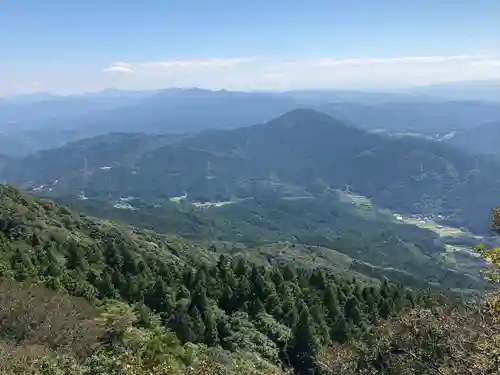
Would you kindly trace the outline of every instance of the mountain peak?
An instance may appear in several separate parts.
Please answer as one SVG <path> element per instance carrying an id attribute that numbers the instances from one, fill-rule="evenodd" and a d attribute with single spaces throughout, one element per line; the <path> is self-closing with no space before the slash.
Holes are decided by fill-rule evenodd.
<path id="1" fill-rule="evenodd" d="M 343 127 L 348 127 L 345 123 L 326 114 L 310 108 L 298 108 L 293 110 L 292 110 L 269 122 L 270 124 L 274 124 L 279 126 L 296 127 L 308 126 Z"/>
<path id="2" fill-rule="evenodd" d="M 302 108 L 298 108 L 287 112 L 283 115 L 280 117 L 291 117 L 300 118 L 304 117 L 309 118 L 315 117 L 316 118 L 327 118 L 332 119 L 331 117 L 323 113 L 313 109 L 304 107 Z"/>

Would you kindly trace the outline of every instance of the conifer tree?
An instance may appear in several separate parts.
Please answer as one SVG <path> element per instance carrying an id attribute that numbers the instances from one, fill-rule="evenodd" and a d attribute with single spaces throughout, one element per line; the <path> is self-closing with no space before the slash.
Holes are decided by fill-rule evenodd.
<path id="1" fill-rule="evenodd" d="M 195 308 L 192 308 L 189 314 L 191 318 L 191 322 L 192 332 L 195 338 L 195 342 L 204 341 L 205 337 L 205 324 L 201 315 L 200 312 L 197 307 L 193 307 Z"/>
<path id="2" fill-rule="evenodd" d="M 336 322 L 334 322 L 334 323 L 331 330 L 331 337 L 332 341 L 337 341 L 335 342 L 343 343 L 347 342 L 350 338 L 350 331 L 349 326 L 344 316 L 340 315 Z"/>
<path id="3" fill-rule="evenodd" d="M 205 328 L 204 343 L 209 346 L 216 346 L 218 341 L 218 332 L 217 323 L 211 310 L 206 310 L 203 317 Z"/>
<path id="4" fill-rule="evenodd" d="M 292 366 L 297 374 L 303 375 L 316 374 L 316 357 L 318 345 L 313 329 L 311 317 L 307 305 L 303 304 L 300 307 L 300 312 L 299 319 L 293 330 L 293 336 L 287 350 L 288 357 Z"/>
<path id="5" fill-rule="evenodd" d="M 379 313 L 382 318 L 387 319 L 392 315 L 393 311 L 394 310 L 392 301 L 388 298 L 384 298 L 381 302 L 379 309 Z"/>
<path id="6" fill-rule="evenodd" d="M 191 299 L 190 309 L 197 308 L 200 313 L 202 314 L 207 310 L 209 306 L 205 288 L 200 284 L 199 283 L 196 287 Z"/>
<path id="7" fill-rule="evenodd" d="M 344 309 L 345 309 L 345 315 L 348 321 L 357 326 L 359 326 L 361 322 L 361 312 L 360 312 L 358 299 L 354 295 L 350 297 L 346 300 L 346 301 Z"/>
<path id="8" fill-rule="evenodd" d="M 234 295 L 233 297 L 233 292 L 229 286 L 225 286 L 220 299 L 219 302 L 219 307 L 229 314 L 233 314 L 232 313 L 234 309 L 233 302 Z"/>

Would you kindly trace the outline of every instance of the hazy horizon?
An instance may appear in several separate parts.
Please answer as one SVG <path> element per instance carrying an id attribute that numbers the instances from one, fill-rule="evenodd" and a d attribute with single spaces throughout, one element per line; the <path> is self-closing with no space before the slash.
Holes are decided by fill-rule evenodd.
<path id="1" fill-rule="evenodd" d="M 357 93 L 416 95 L 420 94 L 425 96 L 425 93 L 420 93 L 420 90 L 445 87 L 449 85 L 479 86 L 500 85 L 500 77 L 499 79 L 477 80 L 466 80 L 452 81 L 433 84 L 410 85 L 396 88 L 372 87 L 365 88 L 347 87 L 329 87 L 323 88 L 319 87 L 303 88 L 294 88 L 286 90 L 274 89 L 239 89 L 217 88 L 210 88 L 195 86 L 180 87 L 176 86 L 168 86 L 156 88 L 123 89 L 115 87 L 107 87 L 98 89 L 91 91 L 85 91 L 70 93 L 61 93 L 42 90 L 13 94 L 0 95 L 0 99 L 11 99 L 15 98 L 44 96 L 51 97 L 67 97 L 102 94 L 111 92 L 132 93 L 150 93 L 172 90 L 203 90 L 216 92 L 219 91 L 238 92 L 253 93 L 275 93 L 298 92 L 302 91 L 309 92 L 330 92 L 341 91 Z"/>

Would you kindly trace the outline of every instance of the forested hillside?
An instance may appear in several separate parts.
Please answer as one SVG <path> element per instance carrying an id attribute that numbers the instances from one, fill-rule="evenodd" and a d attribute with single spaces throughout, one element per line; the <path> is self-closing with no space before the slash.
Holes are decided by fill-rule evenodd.
<path id="1" fill-rule="evenodd" d="M 336 195 L 313 199 L 254 199 L 212 208 L 197 208 L 188 203 L 169 202 L 158 208 L 135 199 L 128 202 L 133 205 L 134 210 L 115 208 L 104 201 L 92 199 L 83 200 L 59 199 L 87 213 L 146 228 L 150 228 L 162 233 L 176 233 L 189 238 L 215 242 L 222 251 L 246 253 L 254 257 L 263 251 L 266 256 L 276 256 L 272 251 L 268 254 L 266 247 L 284 241 L 287 254 L 283 261 L 293 264 L 314 265 L 357 273 L 376 278 L 386 277 L 410 285 L 427 286 L 431 285 L 464 290 L 482 289 L 483 283 L 480 274 L 481 262 L 467 251 L 449 252 L 446 247 L 447 238 L 442 238 L 436 233 L 397 221 L 393 215 L 368 207 L 357 208 L 350 202 L 339 202 Z M 475 243 L 471 237 L 458 237 L 451 244 Z"/>
<path id="2" fill-rule="evenodd" d="M 262 266 L 243 259 L 214 254 L 214 249 L 205 248 L 186 240 L 123 227 L 77 214 L 49 201 L 36 199 L 10 187 L 0 186 L 1 297 L 0 362 L 3 373 L 140 374 L 175 374 L 179 373 L 206 374 L 233 373 L 238 374 L 280 374 L 290 370 L 300 374 L 398 374 L 434 368 L 445 374 L 485 374 L 496 366 L 495 362 L 484 362 L 492 352 L 477 350 L 466 342 L 495 343 L 487 335 L 497 322 L 493 320 L 484 325 L 477 325 L 472 309 L 447 306 L 444 298 L 384 282 L 378 285 L 344 278 L 318 269 L 275 265 Z M 486 259 L 497 263 L 496 253 L 483 251 Z M 420 327 L 422 335 L 418 335 L 411 329 L 414 323 Z"/>
<path id="3" fill-rule="evenodd" d="M 150 338 L 137 338 L 145 348 L 142 366 L 152 366 L 162 358 L 151 358 L 148 340 L 161 340 L 168 349 L 168 361 L 179 360 L 174 364 L 181 367 L 181 351 L 204 351 L 203 347 L 218 347 L 231 353 L 251 353 L 255 361 L 265 362 L 269 366 L 291 366 L 300 369 L 304 347 L 309 339 L 322 346 L 335 342 L 341 343 L 369 332 L 371 326 L 380 319 L 386 319 L 404 308 L 430 302 L 431 297 L 386 283 L 378 286 L 338 277 L 313 268 L 299 270 L 289 266 L 258 266 L 242 259 L 217 256 L 207 249 L 180 238 L 173 238 L 123 227 L 79 215 L 45 200 L 37 200 L 9 187 L 2 186 L 0 192 L 0 238 L 2 278 L 24 283 L 3 287 L 17 291 L 2 294 L 3 303 L 18 303 L 27 308 L 23 298 L 41 299 L 45 295 L 51 296 L 47 304 L 38 306 L 31 316 L 35 327 L 57 317 L 40 317 L 44 309 L 53 309 L 54 298 L 66 300 L 64 293 L 83 298 L 93 304 L 102 299 L 123 300 L 131 306 L 109 302 L 102 306 L 113 316 L 103 315 L 113 327 L 92 326 L 91 335 L 101 332 L 103 341 L 98 346 L 100 355 L 112 355 L 121 338 L 106 335 L 106 329 L 126 329 L 120 324 L 132 324 L 132 314 L 139 314 L 137 329 L 152 329 Z M 9 333 L 26 345 L 38 340 L 49 349 L 74 350 L 89 336 L 71 338 L 53 337 L 51 331 L 40 332 L 36 330 L 23 336 L 15 330 Z M 73 302 L 76 309 L 84 308 L 88 315 L 98 314 L 87 303 L 68 300 L 60 315 L 68 314 Z M 42 286 L 59 291 L 57 295 L 43 290 Z M 26 286 L 34 282 L 41 286 L 34 288 Z M 121 355 L 125 356 L 139 353 L 125 351 Z M 174 340 L 170 332 L 175 333 L 179 341 Z M 9 319 L 18 319 L 6 313 Z M 187 343 L 198 344 L 191 348 Z"/>

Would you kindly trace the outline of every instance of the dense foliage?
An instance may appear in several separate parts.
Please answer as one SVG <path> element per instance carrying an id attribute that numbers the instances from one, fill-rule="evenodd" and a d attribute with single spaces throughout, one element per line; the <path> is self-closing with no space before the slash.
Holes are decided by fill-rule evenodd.
<path id="1" fill-rule="evenodd" d="M 500 370 L 499 343 L 499 293 L 493 292 L 477 303 L 467 305 L 449 304 L 433 295 L 419 293 L 385 282 L 379 285 L 338 277 L 318 269 L 299 269 L 281 265 L 267 266 L 257 265 L 242 258 L 229 258 L 179 238 L 172 238 L 115 225 L 76 214 L 49 201 L 35 199 L 14 189 L 1 186 L 0 241 L 1 266 L 0 301 L 0 368 L 4 374 L 131 374 L 283 374 L 289 370 L 299 375 L 308 374 L 346 375 L 363 374 L 407 375 L 414 374 L 496 374 Z M 499 282 L 500 250 L 482 247 L 478 250 L 491 265 L 486 276 L 494 283 Z M 493 230 L 500 231 L 500 209 L 493 214 Z"/>
<path id="2" fill-rule="evenodd" d="M 353 375 L 362 374 L 379 374 L 404 375 L 409 374 L 473 375 L 500 374 L 500 248 L 489 249 L 481 245 L 477 250 L 491 266 L 485 272 L 494 289 L 483 297 L 464 306 L 445 306 L 436 304 L 423 308 L 418 307 L 402 314 L 380 325 L 369 339 L 352 344 L 348 347 L 335 347 L 323 350 L 320 357 L 322 366 L 333 374 Z M 496 208 L 493 217 L 493 230 L 500 235 L 500 208 Z"/>
<path id="3" fill-rule="evenodd" d="M 277 265 L 269 267 L 255 265 L 241 258 L 216 257 L 209 249 L 196 248 L 186 240 L 176 245 L 160 235 L 125 228 L 79 215 L 48 201 L 34 199 L 14 189 L 1 186 L 0 224 L 1 276 L 24 283 L 39 283 L 61 292 L 84 298 L 94 304 L 101 300 L 122 300 L 130 305 L 112 303 L 114 314 L 107 322 L 117 328 L 137 325 L 154 331 L 141 333 L 147 336 L 161 334 L 160 340 L 179 340 L 178 347 L 190 343 L 209 348 L 217 347 L 227 351 L 252 353 L 270 366 L 291 367 L 301 374 L 308 373 L 309 368 L 316 366 L 316 356 L 320 349 L 335 342 L 342 343 L 363 337 L 381 319 L 387 319 L 406 308 L 432 303 L 433 297 L 384 282 L 381 286 L 340 278 L 316 269 L 298 269 Z M 10 306 L 14 303 L 8 299 L 20 296 L 19 306 L 36 306 L 33 326 L 58 327 L 44 322 L 52 316 L 37 311 L 49 308 L 51 304 L 39 304 L 40 297 L 24 302 L 22 291 L 3 298 Z M 136 345 L 150 345 L 146 343 L 125 340 L 123 331 L 117 338 L 115 333 L 106 335 L 109 345 L 125 345 L 131 350 Z M 48 341 L 49 347 L 73 346 L 71 336 L 63 336 L 64 340 L 52 339 Z M 4 320 L 10 326 L 16 327 L 17 317 Z M 51 338 L 50 332 L 38 330 L 37 334 Z M 121 323 L 117 316 L 130 320 Z"/>
<path id="4" fill-rule="evenodd" d="M 261 373 L 271 375 L 284 374 L 280 368 L 254 354 L 241 351 L 231 352 L 219 348 L 189 343 L 183 345 L 170 330 L 161 325 L 158 319 L 138 306 L 134 307 L 117 301 L 109 300 L 93 305 L 81 298 L 74 298 L 63 292 L 55 292 L 39 286 L 9 281 L 5 281 L 0 284 L 0 316 L 2 320 L 0 327 L 0 373 L 10 375 L 19 374 L 46 375 L 50 374 L 81 375 L 143 375 L 152 373 L 161 375 L 200 374 L 254 374 Z"/>

